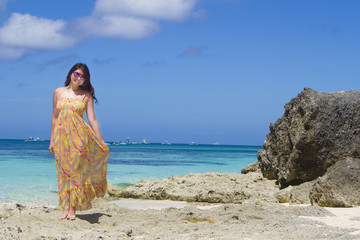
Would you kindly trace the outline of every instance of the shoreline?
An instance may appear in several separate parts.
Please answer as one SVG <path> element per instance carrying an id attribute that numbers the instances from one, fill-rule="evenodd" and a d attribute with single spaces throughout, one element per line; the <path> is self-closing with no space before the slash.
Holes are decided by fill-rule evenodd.
<path id="1" fill-rule="evenodd" d="M 57 206 L 46 205 L 34 202 L 30 202 L 25 204 L 0 202 L 0 239 L 60 239 L 64 240 L 79 239 L 134 239 L 138 240 L 159 239 L 235 239 L 291 239 L 295 240 L 312 239 L 360 239 L 360 207 L 348 208 L 326 208 L 308 204 L 301 205 L 281 203 L 277 199 L 277 195 L 280 191 L 275 180 L 270 180 L 263 178 L 261 172 L 250 172 L 246 174 L 207 172 L 202 174 L 191 174 L 152 181 L 142 180 L 137 184 L 121 190 L 109 185 L 107 193 L 103 198 L 99 198 L 94 201 L 92 209 L 85 211 L 78 211 L 76 221 L 57 220 L 61 213 Z"/>
<path id="2" fill-rule="evenodd" d="M 60 221 L 56 219 L 62 212 L 56 207 L 47 206 L 36 203 L 22 204 L 0 202 L 0 239 L 135 239 L 268 239 L 360 239 L 360 207 L 344 209 L 340 208 L 325 208 L 307 205 L 294 205 L 264 202 L 260 203 L 246 203 L 242 204 L 222 203 L 217 204 L 177 202 L 166 200 L 150 200 L 128 199 L 113 200 L 97 199 L 90 210 L 77 212 L 77 219 L 73 221 L 64 220 Z M 161 203 L 169 206 L 160 208 L 156 207 Z M 123 201 L 121 206 L 116 205 L 116 201 Z M 141 205 L 144 209 L 137 209 Z"/>

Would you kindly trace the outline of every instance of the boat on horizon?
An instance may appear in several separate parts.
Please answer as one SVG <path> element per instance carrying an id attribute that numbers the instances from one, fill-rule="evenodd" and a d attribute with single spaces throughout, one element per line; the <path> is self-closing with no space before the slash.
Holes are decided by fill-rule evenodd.
<path id="1" fill-rule="evenodd" d="M 150 144 L 150 142 L 147 142 L 145 138 L 144 138 L 140 144 Z"/>
<path id="2" fill-rule="evenodd" d="M 193 141 L 191 144 L 188 145 L 194 146 L 199 145 L 197 143 Z"/>
<path id="3" fill-rule="evenodd" d="M 161 144 L 166 145 L 170 145 L 172 144 L 167 141 L 169 140 L 164 140 L 166 141 Z"/>
<path id="4" fill-rule="evenodd" d="M 34 138 L 30 136 L 29 138 L 24 141 L 29 142 L 44 141 L 42 140 L 38 137 L 34 137 Z"/>

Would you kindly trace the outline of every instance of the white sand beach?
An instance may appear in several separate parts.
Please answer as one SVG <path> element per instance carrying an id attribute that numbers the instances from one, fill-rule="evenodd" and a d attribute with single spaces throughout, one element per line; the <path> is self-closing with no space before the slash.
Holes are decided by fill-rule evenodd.
<path id="1" fill-rule="evenodd" d="M 359 235 L 358 236 L 360 240 L 360 207 L 350 208 L 332 208 L 327 207 L 323 208 L 325 209 L 333 214 L 333 216 L 318 217 L 314 216 L 301 216 L 302 218 L 306 218 L 324 223 L 327 225 L 340 228 L 350 229 L 354 230 L 349 234 L 355 235 Z"/>
<path id="2" fill-rule="evenodd" d="M 176 202 L 165 200 L 153 200 L 121 199 L 114 201 L 98 199 L 90 210 L 82 212 L 78 212 L 77 219 L 73 221 L 56 219 L 62 212 L 54 207 L 50 207 L 35 203 L 24 205 L 12 203 L 0 203 L 0 239 L 60 239 L 64 240 L 73 239 L 221 239 L 360 239 L 360 208 L 324 208 L 307 205 L 292 205 L 268 203 L 258 204 L 249 203 L 243 204 L 215 204 Z"/>

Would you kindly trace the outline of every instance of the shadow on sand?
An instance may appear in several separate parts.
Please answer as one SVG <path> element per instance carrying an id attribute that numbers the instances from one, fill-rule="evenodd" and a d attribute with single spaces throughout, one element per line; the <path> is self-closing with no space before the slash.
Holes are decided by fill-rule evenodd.
<path id="1" fill-rule="evenodd" d="M 92 214 L 80 214 L 82 215 L 77 214 L 76 217 L 79 219 L 87 221 L 91 224 L 99 223 L 99 221 L 100 217 L 104 216 L 111 217 L 112 217 L 112 216 L 108 214 L 98 213 L 94 213 Z"/>

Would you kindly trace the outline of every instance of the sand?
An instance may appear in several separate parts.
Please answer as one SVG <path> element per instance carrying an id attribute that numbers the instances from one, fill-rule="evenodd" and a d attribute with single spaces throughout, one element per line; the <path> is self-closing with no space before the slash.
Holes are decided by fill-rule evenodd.
<path id="1" fill-rule="evenodd" d="M 98 199 L 90 210 L 78 213 L 75 221 L 64 220 L 60 221 L 56 218 L 62 213 L 57 208 L 34 203 L 23 205 L 12 203 L 0 203 L 0 239 L 57 239 L 61 240 L 74 239 L 360 239 L 360 208 L 324 208 L 307 205 L 291 205 L 270 203 L 244 204 L 215 204 L 149 200 L 121 199 L 114 201 Z"/>
<path id="2" fill-rule="evenodd" d="M 320 217 L 308 216 L 301 216 L 301 217 L 319 221 L 324 223 L 330 226 L 337 227 L 341 228 L 354 229 L 350 234 L 354 235 L 358 235 L 358 236 L 360 240 L 360 207 L 352 208 L 330 208 L 326 207 L 323 209 L 325 209 L 333 214 L 333 216 Z"/>

